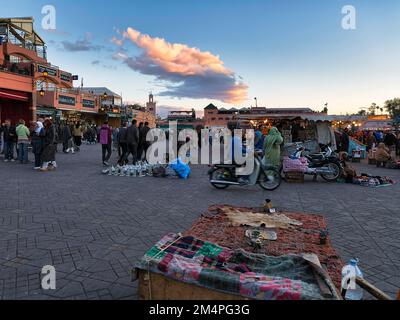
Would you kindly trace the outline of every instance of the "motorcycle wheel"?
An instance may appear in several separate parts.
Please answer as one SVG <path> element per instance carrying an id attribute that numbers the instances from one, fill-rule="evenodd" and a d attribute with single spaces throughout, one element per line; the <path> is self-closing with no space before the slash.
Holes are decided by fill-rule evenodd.
<path id="1" fill-rule="evenodd" d="M 341 173 L 341 169 L 340 169 L 339 165 L 333 162 L 330 162 L 323 166 L 323 167 L 331 170 L 334 171 L 334 174 L 321 174 L 321 177 L 325 180 L 329 182 L 335 182 L 339 177 Z"/>
<path id="2" fill-rule="evenodd" d="M 219 168 L 210 173 L 210 181 L 213 180 L 223 180 L 227 178 L 225 177 L 232 178 L 232 175 L 230 171 L 223 168 Z M 212 183 L 210 182 L 212 186 L 216 188 L 217 189 L 225 189 L 229 187 L 229 185 L 220 184 Z"/>
<path id="3" fill-rule="evenodd" d="M 280 186 L 282 180 L 280 171 L 276 169 L 271 167 L 266 169 L 262 172 L 260 173 L 259 180 L 259 184 L 261 188 L 268 191 L 272 191 L 276 189 Z"/>

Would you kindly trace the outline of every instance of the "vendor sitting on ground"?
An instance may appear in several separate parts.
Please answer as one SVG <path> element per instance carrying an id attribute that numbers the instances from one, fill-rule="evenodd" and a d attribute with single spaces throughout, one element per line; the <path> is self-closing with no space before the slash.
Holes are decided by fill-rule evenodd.
<path id="1" fill-rule="evenodd" d="M 379 167 L 382 165 L 384 167 L 386 167 L 386 163 L 391 160 L 390 152 L 388 147 L 382 142 L 378 144 L 377 150 L 375 156 L 376 162 L 376 166 Z"/>
<path id="2" fill-rule="evenodd" d="M 347 162 L 348 158 L 348 153 L 346 152 L 340 152 L 339 155 L 340 160 L 343 166 L 343 168 L 342 175 L 346 182 L 347 183 L 353 183 L 353 177 L 354 179 L 357 175 L 357 174 L 354 168 Z"/>

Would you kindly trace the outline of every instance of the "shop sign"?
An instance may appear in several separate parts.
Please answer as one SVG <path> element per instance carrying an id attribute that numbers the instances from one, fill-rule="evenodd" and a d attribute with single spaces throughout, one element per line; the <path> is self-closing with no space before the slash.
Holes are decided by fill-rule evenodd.
<path id="1" fill-rule="evenodd" d="M 121 106 L 122 104 L 122 99 L 118 97 L 114 97 L 114 104 L 118 106 Z"/>
<path id="2" fill-rule="evenodd" d="M 120 114 L 112 113 L 108 113 L 108 117 L 113 118 L 119 118 L 120 116 Z"/>
<path id="3" fill-rule="evenodd" d="M 67 105 L 75 106 L 76 101 L 74 97 L 66 96 L 63 95 L 59 95 L 59 99 L 58 100 L 60 104 Z"/>
<path id="4" fill-rule="evenodd" d="M 38 65 L 38 72 L 41 73 L 47 72 L 49 76 L 53 76 L 56 77 L 57 75 L 57 70 L 52 68 L 40 65 Z"/>
<path id="5" fill-rule="evenodd" d="M 61 73 L 60 76 L 61 80 L 67 82 L 71 82 L 71 74 L 63 73 Z"/>
<path id="6" fill-rule="evenodd" d="M 36 113 L 39 116 L 53 116 L 54 114 L 54 112 L 53 111 L 45 110 L 47 109 L 37 108 Z"/>
<path id="7" fill-rule="evenodd" d="M 96 101 L 92 100 L 83 99 L 82 102 L 83 107 L 86 108 L 93 108 L 91 109 L 95 108 L 95 102 Z"/>

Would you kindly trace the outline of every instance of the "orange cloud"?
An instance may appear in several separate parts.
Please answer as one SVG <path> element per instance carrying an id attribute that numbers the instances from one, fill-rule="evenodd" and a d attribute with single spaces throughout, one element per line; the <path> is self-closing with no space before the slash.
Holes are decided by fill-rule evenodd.
<path id="1" fill-rule="evenodd" d="M 118 46 L 122 46 L 124 42 L 124 40 L 123 39 L 119 39 L 114 36 L 111 38 L 111 42 L 112 42 Z"/>
<path id="2" fill-rule="evenodd" d="M 154 75 L 160 80 L 171 82 L 165 86 L 169 89 L 161 94 L 178 97 L 203 98 L 217 99 L 229 103 L 242 103 L 247 97 L 247 91 L 248 87 L 240 81 L 237 81 L 234 72 L 225 67 L 223 62 L 220 57 L 209 52 L 204 52 L 197 48 L 190 47 L 184 44 L 176 43 L 170 43 L 161 38 L 153 38 L 132 28 L 128 28 L 123 34 L 125 39 L 129 39 L 137 46 L 143 50 L 143 54 L 137 57 L 131 57 L 124 55 L 115 55 L 115 57 L 123 61 L 131 68 L 144 74 Z M 117 41 L 113 41 L 118 45 Z"/>

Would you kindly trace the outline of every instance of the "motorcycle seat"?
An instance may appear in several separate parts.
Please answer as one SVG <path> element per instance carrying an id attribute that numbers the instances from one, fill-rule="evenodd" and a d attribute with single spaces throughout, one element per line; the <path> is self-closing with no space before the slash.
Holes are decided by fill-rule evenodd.
<path id="1" fill-rule="evenodd" d="M 310 154 L 309 157 L 310 159 L 317 160 L 321 160 L 325 157 L 321 154 Z"/>
<path id="2" fill-rule="evenodd" d="M 234 167 L 236 168 L 244 166 L 243 164 L 238 164 L 235 163 L 231 164 L 216 164 L 215 166 L 219 168 L 230 168 Z"/>

